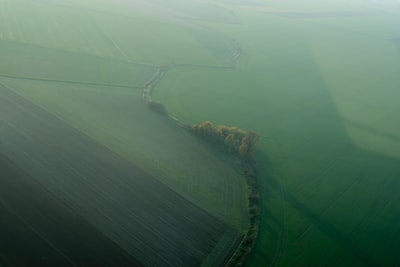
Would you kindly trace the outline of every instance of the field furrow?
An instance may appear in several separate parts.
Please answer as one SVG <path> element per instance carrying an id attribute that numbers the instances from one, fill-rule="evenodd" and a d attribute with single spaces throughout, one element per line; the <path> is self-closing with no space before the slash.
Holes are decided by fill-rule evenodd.
<path id="1" fill-rule="evenodd" d="M 0 150 L 20 168 L 22 168 L 45 188 L 70 207 L 77 214 L 82 217 L 102 233 L 146 266 L 199 266 L 205 258 L 213 249 L 229 227 L 171 190 L 144 171 L 71 127 L 2 86 L 0 90 L 0 114 L 3 122 L 0 127 L 1 137 Z"/>

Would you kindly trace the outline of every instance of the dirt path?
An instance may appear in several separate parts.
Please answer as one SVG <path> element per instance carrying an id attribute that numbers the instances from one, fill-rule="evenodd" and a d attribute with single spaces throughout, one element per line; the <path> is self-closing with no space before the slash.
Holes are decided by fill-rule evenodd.
<path id="1" fill-rule="evenodd" d="M 167 64 L 157 68 L 156 72 L 153 75 L 144 85 L 142 90 L 141 99 L 144 104 L 148 103 L 152 101 L 151 95 L 153 90 L 162 79 L 167 72 L 175 68 L 190 67 L 206 69 L 222 70 L 225 69 L 235 69 L 237 61 L 239 60 L 242 54 L 242 49 L 239 47 L 237 47 L 230 57 L 229 64 L 221 66 L 209 65 L 204 65 L 187 63 L 171 64 Z"/>
<path id="2" fill-rule="evenodd" d="M 246 260 L 255 246 L 257 239 L 260 220 L 260 214 L 252 214 L 250 210 L 260 210 L 260 203 L 258 200 L 256 205 L 251 203 L 249 194 L 249 218 L 252 218 L 248 228 L 232 247 L 232 251 L 227 255 L 223 266 L 235 266 L 244 264 Z M 193 64 L 169 64 L 159 67 L 154 74 L 145 84 L 142 90 L 141 98 L 142 102 L 150 108 L 154 102 L 152 99 L 152 92 L 155 87 L 160 82 L 167 72 L 175 68 L 183 67 L 204 68 L 217 70 L 224 69 L 232 69 L 236 68 L 236 63 L 239 59 L 242 53 L 242 51 L 239 46 L 232 54 L 230 57 L 230 61 L 228 65 L 220 66 L 212 66 Z M 245 172 L 247 168 L 255 173 L 254 161 L 253 163 L 242 163 L 246 166 L 243 174 L 246 179 L 247 186 L 250 191 L 259 196 L 257 181 L 257 177 L 249 175 Z M 191 125 L 183 122 L 177 118 L 167 114 L 167 117 L 175 122 L 179 126 L 183 128 L 191 128 Z M 281 249 L 279 249 L 275 257 L 279 259 L 281 253 Z M 280 246 L 283 246 L 283 231 L 281 234 Z M 160 102 L 156 104 L 163 106 Z"/>

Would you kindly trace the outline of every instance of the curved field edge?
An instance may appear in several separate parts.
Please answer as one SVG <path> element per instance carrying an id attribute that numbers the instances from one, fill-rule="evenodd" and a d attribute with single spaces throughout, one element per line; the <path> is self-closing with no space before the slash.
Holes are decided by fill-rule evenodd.
<path id="1" fill-rule="evenodd" d="M 349 16 L 342 21 L 340 14 L 317 11 L 278 15 L 271 11 L 237 7 L 244 23 L 236 28 L 214 25 L 219 29 L 236 37 L 246 52 L 238 63 L 239 68 L 230 74 L 179 70 L 166 76 L 154 93 L 155 101 L 162 100 L 172 113 L 189 121 L 201 122 L 212 117 L 216 123 L 238 124 L 242 127 L 254 128 L 262 134 L 261 150 L 258 155 L 263 193 L 262 221 L 259 241 L 247 266 L 264 266 L 266 262 L 272 266 L 369 266 L 380 265 L 387 266 L 397 264 L 397 253 L 398 227 L 392 227 L 397 210 L 393 207 L 398 201 L 396 194 L 388 185 L 398 185 L 399 132 L 397 116 L 399 109 L 394 99 L 398 99 L 399 69 L 398 45 L 392 41 L 399 33 L 394 29 L 399 20 L 382 14 L 375 16 Z M 261 31 L 269 33 L 263 37 L 258 36 Z M 237 108 L 245 105 L 248 109 Z M 366 43 L 366 35 L 371 37 Z"/>
<path id="2" fill-rule="evenodd" d="M 168 71 L 177 67 L 183 67 L 180 65 L 170 65 L 159 69 L 154 77 L 142 90 L 141 99 L 146 106 L 160 115 L 169 119 L 178 126 L 211 143 L 220 149 L 224 147 L 224 150 L 233 152 L 232 154 L 237 156 L 237 161 L 241 164 L 243 173 L 247 186 L 248 207 L 249 223 L 246 229 L 231 248 L 230 254 L 228 254 L 223 262 L 217 265 L 230 266 L 241 266 L 245 264 L 247 259 L 251 254 L 254 247 L 255 247 L 259 232 L 261 207 L 260 192 L 257 176 L 256 165 L 253 153 L 255 143 L 258 138 L 258 134 L 253 131 L 245 131 L 236 127 L 231 128 L 226 126 L 213 127 L 211 122 L 207 121 L 201 124 L 193 125 L 181 121 L 170 114 L 162 103 L 153 101 L 152 96 L 153 87 L 157 85 Z M 229 70 L 234 68 L 234 63 L 240 56 L 240 49 L 234 49 L 235 59 L 232 61 L 230 66 L 217 69 Z M 235 139 L 234 134 L 238 134 L 239 132 L 247 137 L 241 139 L 237 135 L 235 142 L 239 142 L 240 149 L 231 143 L 226 143 L 228 138 Z M 207 67 L 195 65 L 188 65 L 192 67 L 215 70 L 217 67 Z M 226 131 L 227 138 L 223 141 L 224 136 L 223 131 Z"/>
<path id="3" fill-rule="evenodd" d="M 236 240 L 230 248 L 223 261 L 217 264 L 214 257 L 211 257 L 212 266 L 241 266 L 245 264 L 247 259 L 251 254 L 257 240 L 260 227 L 260 213 L 261 209 L 260 200 L 260 192 L 256 173 L 254 157 L 252 153 L 254 141 L 243 141 L 243 139 L 250 140 L 250 136 L 257 137 L 256 132 L 250 131 L 252 133 L 243 138 L 239 150 L 237 151 L 238 155 L 237 162 L 241 164 L 243 173 L 246 180 L 248 191 L 248 206 L 249 224 Z M 218 133 L 217 128 L 212 129 L 211 123 L 208 121 L 199 125 L 189 125 L 170 115 L 163 104 L 152 100 L 151 96 L 151 86 L 143 88 L 142 98 L 147 107 L 162 116 L 169 119 L 178 126 L 211 143 L 219 149 L 227 151 L 233 148 L 225 143 L 226 147 L 221 146 L 221 143 L 216 143 L 215 137 Z M 203 125 L 208 125 L 207 134 L 204 131 Z M 245 132 L 233 126 L 234 131 Z M 233 138 L 233 133 L 224 140 L 231 138 Z M 230 129 L 223 125 L 224 129 Z"/>
<path id="4" fill-rule="evenodd" d="M 131 65 L 129 70 L 134 76 L 121 78 L 104 76 L 100 77 L 104 82 L 104 87 L 97 93 L 104 94 L 109 82 L 119 84 L 122 79 L 124 88 L 132 79 L 132 85 L 140 86 L 143 78 L 151 74 L 153 65 L 141 67 L 145 64 L 134 64 L 131 60 L 140 62 L 151 61 L 152 63 L 165 64 L 172 61 L 185 64 L 189 62 L 206 65 L 211 64 L 217 65 L 231 63 L 230 54 L 236 49 L 236 45 L 230 40 L 213 32 L 180 19 L 178 24 L 163 23 L 159 20 L 145 18 L 138 16 L 116 18 L 115 14 L 107 14 L 93 10 L 87 10 L 71 7 L 51 5 L 46 0 L 39 3 L 29 3 L 30 18 L 21 7 L 27 1 L 15 1 L 15 6 L 9 1 L 3 1 L 4 6 L 2 18 L 7 26 L 0 33 L 2 38 L 17 46 L 26 44 L 25 49 L 38 50 L 51 47 L 50 51 L 64 50 L 65 57 L 58 61 L 63 61 L 70 55 L 90 54 L 96 57 L 89 60 L 84 69 L 88 69 L 98 63 L 100 58 L 114 58 L 113 64 L 120 66 Z M 114 133 L 105 130 L 101 140 L 107 139 L 109 147 L 135 162 L 140 162 L 163 182 L 189 199 L 203 207 L 217 217 L 229 223 L 238 229 L 243 229 L 247 219 L 247 213 L 242 213 L 246 208 L 245 186 L 235 173 L 239 171 L 225 166 L 232 165 L 227 159 L 224 163 L 225 167 L 222 175 L 228 177 L 227 182 L 197 182 L 205 177 L 214 179 L 213 170 L 208 173 L 195 173 L 196 177 L 190 177 L 192 186 L 182 181 L 182 177 L 194 171 L 185 170 L 184 174 L 171 167 L 178 162 L 171 162 L 167 156 L 156 162 L 152 161 L 155 153 L 146 154 L 146 149 L 137 144 L 132 153 L 132 146 L 127 145 L 128 136 L 111 141 Z M 78 99 L 70 99 L 69 107 L 55 106 L 57 102 L 51 103 L 56 97 L 50 100 L 45 94 L 40 93 L 36 96 L 43 106 L 49 105 L 56 109 L 69 108 L 68 112 L 61 111 L 56 115 L 70 122 L 75 120 L 75 127 L 80 129 L 88 127 L 84 132 L 91 136 L 103 134 L 104 124 L 96 125 L 96 116 L 90 116 L 89 122 L 72 112 L 79 110 L 79 105 L 73 104 Z M 41 83 L 40 87 L 91 87 L 87 81 L 79 81 L 83 77 L 92 76 L 92 72 L 71 72 L 70 65 L 58 73 L 53 73 L 53 77 L 58 76 L 61 83 L 70 82 L 70 84 Z M 155 43 L 162 42 L 165 49 L 148 49 L 147 28 L 155 29 L 159 36 L 166 34 L 175 37 L 166 42 L 162 36 Z M 57 62 L 50 62 L 47 69 L 35 74 L 36 69 L 28 70 L 26 75 L 20 78 L 52 81 L 52 77 L 47 76 Z M 212 20 L 225 20 L 219 16 L 207 17 L 211 8 L 214 13 L 219 10 L 211 6 L 199 5 L 199 9 L 193 15 L 193 19 L 205 16 Z M 212 166 L 213 162 L 223 157 L 215 150 L 207 165 Z M 66 34 L 54 28 L 60 27 L 77 30 Z M 35 28 L 41 28 L 43 34 L 39 37 L 31 34 Z M 13 19 L 20 22 L 15 28 L 11 28 Z M 228 188 L 218 197 L 218 188 Z M 39 84 L 40 82 L 25 81 L 25 84 Z M 72 82 L 63 80 L 65 73 Z M 127 34 L 126 29 L 134 29 L 131 34 Z M 17 65 L 12 72 L 19 74 Z M 86 35 L 86 39 L 79 38 L 79 34 Z M 92 84 L 97 83 L 97 77 L 94 76 Z M 58 57 L 53 54 L 45 57 L 50 58 Z M 146 32 L 139 24 L 146 25 Z M 63 17 L 56 15 L 66 11 Z M 80 19 L 81 14 L 90 15 Z M 30 61 L 35 66 L 35 58 Z M 100 110 L 100 105 L 92 105 Z M 199 142 L 198 147 L 205 145 Z M 203 155 L 209 155 L 202 150 Z M 52 14 L 48 18 L 45 14 Z M 129 23 L 133 27 L 126 27 Z M 92 109 L 92 114 L 97 113 Z M 107 70 L 101 72 L 107 74 Z M 126 97 L 132 97 L 129 93 Z M 29 93 L 36 94 L 38 91 Z M 240 184 L 241 188 L 235 186 Z M 32 17 L 36 22 L 32 22 Z"/>
<path id="5" fill-rule="evenodd" d="M 32 175 L 34 179 L 82 217 L 146 266 L 198 266 L 212 250 L 229 226 L 173 191 L 136 165 L 130 162 L 41 108 L 2 86 L 0 95 L 2 128 L 1 151 L 9 157 L 16 165 Z"/>
<path id="6" fill-rule="evenodd" d="M 45 82 L 29 82 L 21 80 L 3 78 L 2 82 L 24 97 L 43 107 L 71 125 L 87 134 L 134 163 L 139 165 L 169 187 L 194 203 L 230 225 L 237 230 L 230 230 L 217 245 L 206 262 L 221 261 L 221 251 L 230 252 L 229 244 L 235 243 L 238 235 L 247 226 L 246 188 L 244 180 L 238 167 L 233 164 L 220 152 L 182 130 L 150 111 L 140 103 L 140 92 L 131 89 L 107 88 L 92 86 L 78 86 L 49 84 Z M 119 103 L 119 108 L 113 108 L 113 103 Z M 152 141 L 160 144 L 156 147 Z M 113 113 L 108 118 L 107 113 Z M 192 151 L 197 151 L 191 157 Z M 207 170 L 202 166 L 208 166 Z M 175 138 L 170 138 L 179 135 Z"/>

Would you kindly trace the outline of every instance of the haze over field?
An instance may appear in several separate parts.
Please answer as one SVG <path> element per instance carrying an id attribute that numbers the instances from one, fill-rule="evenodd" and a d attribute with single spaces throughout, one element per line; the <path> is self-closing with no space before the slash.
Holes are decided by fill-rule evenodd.
<path id="1" fill-rule="evenodd" d="M 400 119 L 400 2 L 393 0 L 280 0 L 0 0 L 0 266 L 239 266 L 399 266 L 400 262 L 397 255 L 400 242 Z"/>

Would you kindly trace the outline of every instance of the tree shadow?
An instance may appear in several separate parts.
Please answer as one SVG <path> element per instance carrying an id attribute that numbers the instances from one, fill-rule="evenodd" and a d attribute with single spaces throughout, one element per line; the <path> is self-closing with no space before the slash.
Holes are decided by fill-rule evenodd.
<path id="1" fill-rule="evenodd" d="M 315 91 L 305 87 L 306 93 L 311 98 L 307 99 L 301 95 L 289 105 L 282 102 L 280 108 L 288 106 L 287 113 L 293 112 L 292 117 L 285 117 L 278 123 L 283 124 L 275 134 L 283 144 L 286 140 L 293 143 L 286 145 L 292 149 L 285 152 L 291 157 L 292 170 L 287 173 L 283 166 L 274 166 L 276 160 L 271 160 L 265 152 L 259 151 L 256 159 L 263 168 L 263 172 L 260 181 L 262 188 L 263 210 L 263 218 L 262 223 L 273 223 L 286 233 L 285 224 L 276 214 L 279 195 L 282 199 L 281 206 L 288 205 L 304 217 L 317 229 L 332 241 L 358 260 L 360 264 L 367 266 L 398 266 L 397 260 L 393 252 L 393 243 L 379 245 L 380 237 L 372 235 L 368 238 L 368 244 L 363 244 L 353 238 L 345 229 L 331 221 L 322 213 L 317 211 L 320 204 L 299 197 L 293 188 L 297 186 L 305 186 L 309 183 L 307 175 L 325 176 L 324 172 L 333 172 L 333 179 L 338 178 L 343 184 L 343 188 L 352 184 L 359 176 L 355 177 L 354 173 L 360 173 L 362 185 L 356 190 L 358 201 L 364 202 L 373 197 L 377 199 L 373 207 L 368 203 L 362 206 L 361 217 L 343 218 L 349 225 L 357 225 L 365 220 L 363 216 L 376 216 L 376 211 L 385 208 L 379 201 L 383 197 L 387 203 L 393 201 L 393 205 L 399 204 L 399 200 L 395 191 L 390 189 L 399 186 L 397 181 L 400 176 L 400 159 L 379 153 L 371 152 L 356 145 L 347 132 L 346 127 L 350 125 L 364 132 L 392 141 L 399 142 L 400 136 L 382 131 L 355 121 L 346 120 L 340 114 L 327 85 L 316 63 L 312 64 L 312 54 L 310 50 L 309 57 L 311 66 L 304 70 L 316 73 L 314 86 L 319 86 Z M 366 229 L 381 233 L 400 242 L 399 232 L 396 227 L 388 228 L 372 220 Z M 393 213 L 381 213 L 392 222 Z M 310 164 L 311 167 L 298 167 L 296 160 L 304 164 Z M 322 152 L 320 156 L 314 155 L 308 151 L 308 145 L 314 153 Z M 358 208 L 353 203 L 349 203 L 347 209 Z M 330 163 L 335 161 L 337 156 L 339 161 L 339 166 Z M 352 187 L 347 194 L 353 194 Z M 289 242 L 294 240 L 285 240 L 285 246 Z M 348 169 L 354 162 L 353 170 Z M 383 253 L 389 257 L 379 257 Z M 370 236 L 364 232 L 363 237 Z M 329 265 L 335 263 L 318 263 Z M 311 190 L 319 190 L 317 186 Z M 311 249 L 319 245 L 313 244 Z M 400 38 L 395 42 L 400 44 Z M 348 178 L 348 184 L 343 178 Z M 287 89 L 290 93 L 295 90 Z M 326 168 L 331 164 L 331 169 Z M 304 88 L 298 88 L 298 92 Z M 346 165 L 340 165 L 343 161 Z"/>

